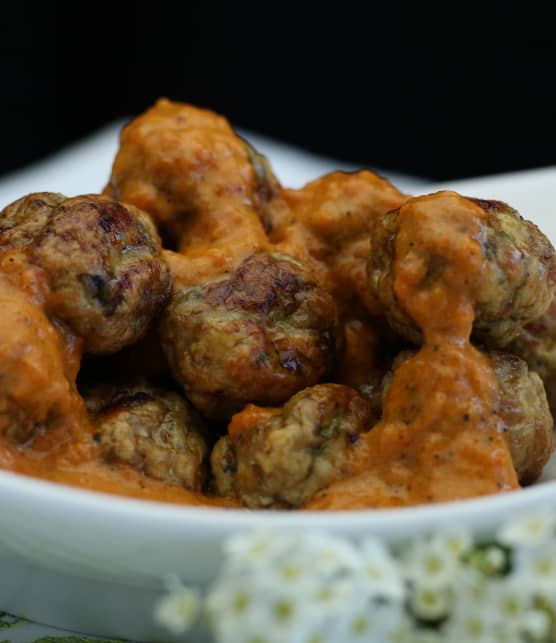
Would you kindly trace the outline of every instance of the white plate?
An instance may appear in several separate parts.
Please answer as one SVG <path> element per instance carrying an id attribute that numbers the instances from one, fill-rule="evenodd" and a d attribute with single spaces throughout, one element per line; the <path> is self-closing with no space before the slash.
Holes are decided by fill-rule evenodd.
<path id="1" fill-rule="evenodd" d="M 506 516 L 534 505 L 556 504 L 556 464 L 550 463 L 543 482 L 524 490 L 474 500 L 403 509 L 332 513 L 265 512 L 193 508 L 114 497 L 39 481 L 0 471 L 0 608 L 44 623 L 99 635 L 116 636 L 139 640 L 162 638 L 151 618 L 153 604 L 162 587 L 161 579 L 165 573 L 177 573 L 190 583 L 202 585 L 208 582 L 219 565 L 221 542 L 231 533 L 260 526 L 282 529 L 325 529 L 353 536 L 372 533 L 391 541 L 443 525 L 465 524 L 480 530 L 491 530 Z M 556 167 L 542 170 L 459 182 L 425 189 L 453 188 L 468 195 L 507 200 L 556 241 L 556 219 L 551 214 L 556 198 Z"/>

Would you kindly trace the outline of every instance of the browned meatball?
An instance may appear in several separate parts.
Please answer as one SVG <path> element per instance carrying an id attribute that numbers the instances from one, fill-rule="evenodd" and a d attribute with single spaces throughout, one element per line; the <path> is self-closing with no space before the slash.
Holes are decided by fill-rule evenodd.
<path id="1" fill-rule="evenodd" d="M 232 418 L 228 436 L 221 439 L 216 445 L 211 456 L 211 465 L 217 491 L 222 495 L 236 496 L 242 505 L 253 508 L 291 508 L 301 506 L 316 492 L 342 476 L 342 472 L 358 442 L 360 434 L 372 428 L 373 412 L 370 404 L 353 389 L 338 384 L 322 384 L 300 391 L 281 409 L 266 409 L 250 405 L 243 411 Z"/>
<path id="2" fill-rule="evenodd" d="M 41 192 L 43 193 L 32 193 L 19 199 L 5 207 L 0 213 L 0 248 L 22 248 L 30 245 L 41 235 L 55 209 L 66 200 L 66 196 L 56 193 Z"/>
<path id="3" fill-rule="evenodd" d="M 176 379 L 184 386 L 185 393 L 195 406 L 210 418 L 228 418 L 249 402 L 265 405 L 283 403 L 299 390 L 318 382 L 329 372 L 335 355 L 337 328 L 336 309 L 331 295 L 317 284 L 303 266 L 289 256 L 261 252 L 248 258 L 227 279 L 177 291 L 162 317 L 161 340 Z"/>
<path id="4" fill-rule="evenodd" d="M 510 353 L 490 350 L 487 354 L 491 361 L 500 389 L 499 405 L 496 412 L 502 420 L 509 437 L 509 442 L 514 466 L 520 482 L 526 484 L 533 482 L 539 477 L 555 446 L 554 435 L 554 423 L 548 405 L 542 381 L 536 373 L 529 370 L 525 361 Z M 390 384 L 393 372 L 405 361 L 414 355 L 416 351 L 404 350 L 394 360 L 392 371 L 384 377 L 383 388 L 385 395 Z"/>
<path id="5" fill-rule="evenodd" d="M 16 247 L 27 251 L 29 262 L 44 269 L 52 294 L 46 307 L 49 314 L 65 323 L 84 340 L 85 351 L 93 353 L 110 353 L 140 339 L 146 332 L 149 322 L 166 300 L 171 286 L 170 274 L 160 255 L 161 249 L 160 239 L 148 215 L 134 207 L 121 204 L 105 196 L 89 195 L 66 199 L 58 194 L 38 193 L 19 200 L 0 213 L 0 243 L 5 247 Z"/>
<path id="6" fill-rule="evenodd" d="M 176 393 L 148 386 L 136 385 L 131 387 L 97 389 L 85 397 L 87 407 L 92 414 L 102 455 L 105 461 L 127 464 L 144 472 L 147 476 L 173 484 L 179 484 L 195 491 L 200 491 L 205 477 L 207 446 L 202 424 L 196 413 L 181 396 Z"/>
<path id="7" fill-rule="evenodd" d="M 553 413 L 556 412 L 556 300 L 553 301 L 548 310 L 543 316 L 527 325 L 508 349 L 523 358 L 528 364 L 530 369 L 538 373 L 544 384 L 549 405 Z"/>
<path id="8" fill-rule="evenodd" d="M 415 343 L 421 343 L 422 338 L 419 328 L 398 302 L 395 290 L 395 268 L 396 240 L 399 230 L 399 217 L 404 208 L 414 208 L 420 198 L 433 200 L 436 208 L 442 203 L 457 216 L 457 208 L 469 208 L 473 204 L 482 210 L 480 233 L 477 238 L 484 258 L 484 268 L 480 280 L 473 289 L 475 305 L 474 337 L 490 345 L 503 347 L 517 336 L 524 325 L 540 316 L 546 309 L 550 302 L 556 277 L 556 264 L 553 247 L 543 233 L 532 223 L 523 219 L 518 212 L 502 202 L 463 198 L 451 192 L 442 192 L 435 195 L 411 199 L 399 209 L 377 218 L 371 228 L 371 252 L 368 268 L 370 290 L 381 302 L 389 322 L 396 332 Z M 429 263 L 424 271 L 427 287 L 441 275 L 446 262 L 440 252 L 437 256 L 431 254 Z M 438 230 L 438 239 L 441 239 L 442 230 Z M 434 216 L 429 223 L 434 226 Z"/>
<path id="9" fill-rule="evenodd" d="M 499 414 L 508 428 L 512 457 L 520 483 L 527 484 L 533 482 L 539 477 L 554 448 L 554 424 L 541 379 L 536 373 L 529 370 L 525 361 L 510 353 L 494 351 L 488 354 L 492 361 L 502 394 L 500 400 Z"/>

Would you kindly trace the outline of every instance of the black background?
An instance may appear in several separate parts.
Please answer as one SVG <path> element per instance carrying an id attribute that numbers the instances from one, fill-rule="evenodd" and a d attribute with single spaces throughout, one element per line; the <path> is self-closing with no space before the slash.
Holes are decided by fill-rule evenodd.
<path id="1" fill-rule="evenodd" d="M 447 3 L 426 14 L 422 3 L 359 4 L 341 3 L 316 5 L 275 3 L 258 4 L 191 2 L 154 4 L 35 2 L 2 3 L 0 18 L 1 139 L 0 174 L 44 156 L 117 117 L 139 113 L 161 95 L 212 108 L 227 115 L 234 124 L 352 162 L 409 172 L 438 180 L 556 164 L 556 41 L 550 17 L 531 4 L 491 4 L 475 13 L 470 6 Z"/>

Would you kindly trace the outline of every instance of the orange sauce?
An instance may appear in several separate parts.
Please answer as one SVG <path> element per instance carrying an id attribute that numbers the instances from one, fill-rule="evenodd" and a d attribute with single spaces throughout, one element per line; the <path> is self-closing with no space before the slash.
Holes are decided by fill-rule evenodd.
<path id="1" fill-rule="evenodd" d="M 27 263 L 23 253 L 9 252 L 0 257 L 0 366 L 0 468 L 51 481 L 108 493 L 146 499 L 194 505 L 235 506 L 233 501 L 210 497 L 152 479 L 129 467 L 101 462 L 94 436 L 94 426 L 91 422 L 82 399 L 76 390 L 75 381 L 82 353 L 80 341 L 66 329 L 50 321 L 45 313 L 49 298 L 48 286 L 41 271 Z M 32 429 L 26 426 L 25 417 L 31 417 Z"/>
<path id="2" fill-rule="evenodd" d="M 408 201 L 399 211 L 400 230 L 396 240 L 395 291 L 400 303 L 423 330 L 424 347 L 396 371 L 386 398 L 381 422 L 360 440 L 350 463 L 348 476 L 320 492 L 307 504 L 306 509 L 342 509 L 400 506 L 478 496 L 519 487 L 501 420 L 496 414 L 499 390 L 490 362 L 469 343 L 473 319 L 473 289 L 485 265 L 479 244 L 482 209 L 453 193 L 442 193 Z M 199 505 L 235 506 L 234 502 L 195 493 L 151 479 L 125 465 L 109 465 L 101 461 L 93 437 L 94 431 L 74 382 L 81 354 L 80 341 L 65 329 L 54 325 L 47 319 L 48 291 L 39 270 L 26 266 L 21 257 L 7 253 L 1 257 L 0 294 L 0 360 L 7 372 L 0 379 L 0 400 L 13 400 L 23 409 L 33 409 L 38 424 L 45 424 L 25 441 L 16 442 L 8 436 L 12 409 L 0 407 L 0 467 L 22 474 L 99 491 L 159 501 Z M 186 233 L 191 254 L 178 260 L 197 265 L 197 277 L 224 268 L 223 245 L 207 255 L 208 232 L 192 223 Z M 249 214 L 254 234 L 238 232 L 245 220 L 232 227 L 226 242 L 237 243 L 235 258 L 265 245 L 259 222 Z M 239 435 L 257 421 L 253 414 L 241 413 L 245 426 L 233 419 L 229 434 Z M 428 271 L 434 261 L 440 268 L 434 279 L 429 279 Z M 230 220 L 241 210 L 228 210 Z M 9 381 L 6 377 L 12 363 Z"/>
<path id="3" fill-rule="evenodd" d="M 469 342 L 473 320 L 473 289 L 485 265 L 479 243 L 483 213 L 479 207 L 454 193 L 439 193 L 409 201 L 400 210 L 395 252 L 395 293 L 401 304 L 422 329 L 425 341 L 420 351 L 396 370 L 385 400 L 382 421 L 371 430 L 354 453 L 350 475 L 318 493 L 306 506 L 310 509 L 352 509 L 403 506 L 480 496 L 519 487 L 502 421 L 496 414 L 499 392 L 498 384 L 489 360 L 475 349 Z M 433 262 L 439 268 L 434 278 L 428 274 Z"/>

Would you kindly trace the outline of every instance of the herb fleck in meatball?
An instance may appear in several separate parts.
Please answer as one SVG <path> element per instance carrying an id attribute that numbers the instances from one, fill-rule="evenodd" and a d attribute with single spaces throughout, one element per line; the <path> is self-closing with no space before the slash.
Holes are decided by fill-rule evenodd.
<path id="1" fill-rule="evenodd" d="M 265 405 L 282 403 L 299 390 L 317 383 L 330 371 L 335 354 L 337 327 L 336 310 L 332 296 L 317 284 L 303 266 L 289 256 L 261 252 L 248 258 L 226 279 L 178 291 L 163 314 L 161 325 L 161 340 L 176 379 L 183 385 L 187 398 L 208 417 L 227 419 L 249 402 Z"/>
<path id="2" fill-rule="evenodd" d="M 149 322 L 166 300 L 171 286 L 170 272 L 162 260 L 160 239 L 148 215 L 134 207 L 121 204 L 105 196 L 89 195 L 67 199 L 58 194 L 38 193 L 23 198 L 3 210 L 0 214 L 0 244 L 4 249 L 19 248 L 27 253 L 29 262 L 41 268 L 47 277 L 51 292 L 46 308 L 48 314 L 64 322 L 83 339 L 85 351 L 93 353 L 111 353 L 141 338 L 146 332 Z"/>
<path id="3" fill-rule="evenodd" d="M 217 490 L 221 495 L 236 496 L 242 505 L 253 508 L 289 508 L 301 506 L 316 492 L 340 477 L 358 443 L 360 435 L 372 427 L 373 411 L 369 403 L 354 390 L 341 385 L 324 384 L 308 388 L 298 393 L 280 409 L 249 406 L 233 417 L 229 429 L 229 435 L 219 440 L 211 456 L 211 464 Z"/>
<path id="4" fill-rule="evenodd" d="M 102 455 L 106 461 L 124 463 L 142 471 L 148 476 L 173 484 L 180 484 L 194 491 L 200 491 L 205 477 L 207 446 L 201 421 L 187 402 L 176 393 L 147 386 L 134 386 L 117 390 L 113 389 L 94 391 L 85 400 L 92 415 Z"/>
<path id="5" fill-rule="evenodd" d="M 548 310 L 543 316 L 527 325 L 514 342 L 510 345 L 509 350 L 523 358 L 528 364 L 530 369 L 539 374 L 544 384 L 549 405 L 553 413 L 556 412 L 556 300 L 553 301 Z"/>
<path id="6" fill-rule="evenodd" d="M 421 343 L 421 331 L 399 303 L 396 294 L 396 241 L 400 231 L 400 215 L 410 208 L 415 215 L 429 216 L 429 229 L 435 225 L 434 209 L 443 207 L 453 211 L 456 217 L 459 209 L 480 208 L 481 229 L 477 238 L 485 263 L 480 280 L 473 287 L 475 318 L 473 330 L 474 336 L 488 345 L 504 346 L 517 336 L 524 325 L 540 316 L 549 305 L 556 277 L 556 264 L 553 247 L 543 233 L 532 223 L 523 219 L 515 210 L 501 202 L 464 198 L 452 192 L 441 192 L 433 195 L 411 199 L 399 209 L 377 218 L 371 228 L 371 252 L 368 268 L 370 290 L 382 304 L 389 322 L 399 334 L 416 343 Z M 432 230 L 436 236 L 437 254 L 431 252 L 428 265 L 423 267 L 423 286 L 429 288 L 442 274 L 446 261 L 443 255 L 442 229 Z"/>

